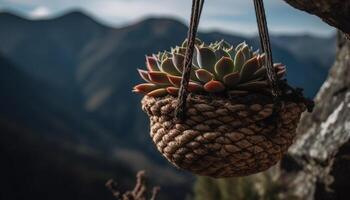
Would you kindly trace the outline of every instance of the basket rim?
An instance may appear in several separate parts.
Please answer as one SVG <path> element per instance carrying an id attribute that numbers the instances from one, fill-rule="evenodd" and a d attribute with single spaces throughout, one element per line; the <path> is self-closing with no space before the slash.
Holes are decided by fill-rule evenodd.
<path id="1" fill-rule="evenodd" d="M 231 96 L 228 95 L 226 96 L 222 94 L 205 94 L 189 93 L 189 94 L 187 98 L 187 102 L 189 102 L 194 100 L 206 102 L 207 104 L 211 104 L 216 102 L 218 101 L 222 101 L 229 102 L 233 104 L 243 104 L 247 105 L 254 104 L 273 104 L 274 102 L 274 98 L 272 95 L 268 95 L 257 92 L 249 92 L 243 95 Z M 143 101 L 147 100 L 146 101 L 150 100 L 159 101 L 166 99 L 170 99 L 173 101 L 177 101 L 178 97 L 173 95 L 167 94 L 167 95 L 160 97 L 144 96 L 142 100 Z M 295 103 L 302 103 L 306 106 L 304 102 L 305 101 L 295 101 L 295 99 L 280 98 L 282 103 L 286 102 Z"/>
<path id="2" fill-rule="evenodd" d="M 282 93 L 280 97 L 274 97 L 271 92 L 265 91 L 254 90 L 249 91 L 239 90 L 235 90 L 227 91 L 219 93 L 197 93 L 189 92 L 187 99 L 187 101 L 197 98 L 207 99 L 211 101 L 221 100 L 232 101 L 236 101 L 241 104 L 245 104 L 248 105 L 254 103 L 259 103 L 274 104 L 277 102 L 285 103 L 287 102 L 291 102 L 299 104 L 303 104 L 307 109 L 307 111 L 311 113 L 313 110 L 315 105 L 314 101 L 310 99 L 305 97 L 303 93 L 303 89 L 299 88 L 294 88 L 287 83 L 287 80 L 281 80 L 280 82 Z M 147 99 L 153 99 L 157 101 L 162 99 L 166 99 L 170 98 L 174 100 L 178 100 L 178 96 L 168 94 L 161 97 L 153 97 L 145 95 L 142 100 L 142 102 Z M 254 101 L 247 101 L 247 98 L 254 99 Z M 238 91 L 239 93 L 233 93 Z M 240 92 L 244 93 L 239 94 Z"/>

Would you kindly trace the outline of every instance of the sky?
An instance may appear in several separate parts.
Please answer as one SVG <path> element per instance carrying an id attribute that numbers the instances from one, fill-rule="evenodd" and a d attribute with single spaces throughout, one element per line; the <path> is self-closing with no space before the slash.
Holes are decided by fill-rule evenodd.
<path id="1" fill-rule="evenodd" d="M 113 26 L 122 26 L 127 24 L 134 23 L 146 17 L 162 16 L 173 17 L 187 23 L 190 16 L 191 0 L 0 0 L 0 11 L 12 11 L 32 19 L 42 19 L 54 17 L 76 9 L 83 10 L 105 24 Z M 251 35 L 255 35 L 257 30 L 254 12 L 253 0 L 206 0 L 200 25 L 200 29 L 205 30 L 214 30 Z M 320 36 L 328 36 L 334 33 L 334 29 L 329 26 L 316 17 L 295 9 L 291 7 L 282 0 L 265 0 L 268 21 L 270 32 L 277 34 L 312 34 Z"/>

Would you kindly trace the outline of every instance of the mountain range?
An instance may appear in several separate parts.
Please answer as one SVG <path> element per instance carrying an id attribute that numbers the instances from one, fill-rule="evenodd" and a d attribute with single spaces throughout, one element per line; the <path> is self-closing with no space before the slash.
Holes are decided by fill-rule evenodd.
<path id="1" fill-rule="evenodd" d="M 134 172 L 141 169 L 147 169 L 155 184 L 161 184 L 165 191 L 179 191 L 175 193 L 165 192 L 167 199 L 180 199 L 190 192 L 193 177 L 170 166 L 156 151 L 148 135 L 148 121 L 146 115 L 142 113 L 140 106 L 140 97 L 130 93 L 132 86 L 141 81 L 135 69 L 144 67 L 144 56 L 182 43 L 187 33 L 187 26 L 180 22 L 169 18 L 149 18 L 124 27 L 116 28 L 102 24 L 79 10 L 55 18 L 35 21 L 7 12 L 0 13 L 0 98 L 1 155 L 5 158 L 7 164 L 2 166 L 4 174 L 0 184 L 7 189 L 0 199 L 15 199 L 34 196 L 38 199 L 100 199 L 108 199 L 108 192 L 103 189 L 103 181 L 109 178 L 118 178 L 119 182 L 126 186 L 132 186 Z M 274 60 L 285 63 L 288 68 L 288 79 L 293 85 L 303 87 L 308 96 L 314 96 L 326 77 L 335 55 L 335 37 L 323 38 L 307 35 L 292 36 L 272 36 Z M 218 32 L 201 32 L 198 37 L 207 42 L 224 39 L 235 44 L 246 41 L 256 47 L 260 44 L 257 37 L 247 37 Z M 67 191 L 52 197 L 59 190 Z M 30 187 L 25 186 L 32 183 Z"/>

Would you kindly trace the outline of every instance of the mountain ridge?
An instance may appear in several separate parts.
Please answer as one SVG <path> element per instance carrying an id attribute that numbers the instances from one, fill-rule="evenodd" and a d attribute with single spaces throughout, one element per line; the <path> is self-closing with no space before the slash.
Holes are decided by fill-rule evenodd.
<path id="1" fill-rule="evenodd" d="M 176 23 L 181 24 L 187 27 L 185 23 L 169 16 L 148 16 L 142 19 L 137 20 L 123 25 L 108 25 L 104 23 L 100 20 L 88 12 L 81 9 L 72 9 L 62 13 L 54 15 L 47 18 L 31 19 L 30 17 L 23 14 L 20 14 L 14 11 L 8 10 L 4 10 L 0 11 L 0 20 L 6 17 L 10 17 L 15 19 L 19 19 L 31 22 L 54 21 L 58 19 L 65 18 L 71 19 L 72 16 L 76 16 L 83 19 L 89 18 L 88 19 L 93 21 L 100 25 L 114 29 L 121 29 L 126 28 L 130 26 L 137 25 L 146 21 L 163 21 L 161 20 L 168 21 L 172 21 Z M 271 36 L 276 37 L 304 38 L 330 39 L 335 37 L 335 34 L 330 36 L 324 35 L 317 35 L 310 33 L 291 33 L 293 34 L 285 33 L 272 33 Z M 211 29 L 200 32 L 206 33 L 213 34 L 217 33 L 229 35 L 235 35 L 242 36 L 245 34 L 219 30 Z M 250 36 L 247 38 L 253 38 L 257 36 Z"/>

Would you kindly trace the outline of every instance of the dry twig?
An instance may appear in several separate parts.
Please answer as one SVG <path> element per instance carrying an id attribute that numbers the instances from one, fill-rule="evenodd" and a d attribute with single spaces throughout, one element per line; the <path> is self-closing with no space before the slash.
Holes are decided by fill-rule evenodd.
<path id="1" fill-rule="evenodd" d="M 133 190 L 131 191 L 127 191 L 124 193 L 122 195 L 117 186 L 117 183 L 112 179 L 111 178 L 108 182 L 107 180 L 106 186 L 112 193 L 114 197 L 118 200 L 147 200 L 147 191 L 145 173 L 144 171 L 140 171 L 137 173 L 136 180 L 137 178 L 136 184 Z M 160 188 L 158 187 L 154 187 L 152 191 L 152 195 L 150 199 L 151 200 L 156 200 L 158 194 L 160 190 Z"/>

